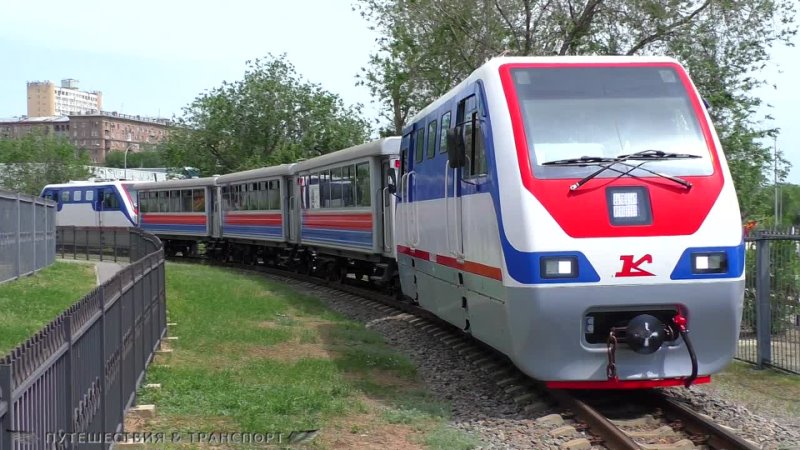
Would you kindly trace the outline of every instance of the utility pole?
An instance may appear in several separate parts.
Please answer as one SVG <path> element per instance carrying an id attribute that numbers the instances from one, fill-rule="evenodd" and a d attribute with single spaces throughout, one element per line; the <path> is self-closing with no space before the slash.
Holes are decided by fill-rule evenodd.
<path id="1" fill-rule="evenodd" d="M 778 163 L 777 140 L 777 136 L 773 136 L 774 144 L 773 143 L 774 151 L 774 190 L 775 188 L 774 199 L 775 204 L 774 207 L 774 212 L 775 222 L 776 228 L 780 223 L 780 216 L 781 216 L 779 208 L 779 196 L 778 173 Z"/>

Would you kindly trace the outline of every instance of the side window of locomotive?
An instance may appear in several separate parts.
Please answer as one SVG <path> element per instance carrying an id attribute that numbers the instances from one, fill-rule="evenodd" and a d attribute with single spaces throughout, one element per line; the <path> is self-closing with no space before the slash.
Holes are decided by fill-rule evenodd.
<path id="1" fill-rule="evenodd" d="M 119 210 L 119 203 L 116 195 L 113 188 L 106 188 L 102 190 L 102 202 L 103 210 Z"/>
<path id="2" fill-rule="evenodd" d="M 484 137 L 483 136 L 479 113 L 476 110 L 472 112 L 472 123 L 474 123 L 474 127 L 472 129 L 471 147 L 467 147 L 469 153 L 471 163 L 469 172 L 470 176 L 479 176 L 487 174 L 487 168 Z"/>
<path id="3" fill-rule="evenodd" d="M 465 175 L 469 177 L 474 177 L 486 174 L 485 147 L 480 124 L 480 119 L 477 102 L 477 97 L 473 94 L 459 102 L 457 112 L 457 124 L 461 126 L 465 145 L 467 160 L 467 166 L 465 169 Z"/>
<path id="4" fill-rule="evenodd" d="M 428 124 L 427 152 L 427 158 L 430 159 L 434 158 L 436 154 L 436 144 L 437 122 L 438 121 L 434 120 Z"/>
<path id="5" fill-rule="evenodd" d="M 87 190 L 84 196 L 85 200 L 90 202 L 94 200 L 94 190 Z"/>
<path id="6" fill-rule="evenodd" d="M 451 117 L 451 112 L 449 111 L 442 115 L 441 120 L 441 124 L 439 142 L 439 149 L 440 153 L 446 153 L 447 149 L 446 138 L 447 140 L 447 131 L 450 127 Z"/>
<path id="7" fill-rule="evenodd" d="M 416 132 L 414 146 L 415 144 L 415 162 L 420 164 L 423 160 L 424 154 L 424 144 L 425 142 L 424 137 L 425 129 L 421 128 Z"/>
<path id="8" fill-rule="evenodd" d="M 74 190 L 76 191 L 73 191 L 73 201 L 76 202 L 80 202 L 81 200 L 82 195 L 82 191 L 78 190 Z"/>

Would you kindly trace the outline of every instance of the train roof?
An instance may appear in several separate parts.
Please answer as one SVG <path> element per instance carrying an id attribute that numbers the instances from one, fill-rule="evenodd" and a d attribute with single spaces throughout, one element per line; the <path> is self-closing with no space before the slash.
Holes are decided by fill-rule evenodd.
<path id="1" fill-rule="evenodd" d="M 227 184 L 233 182 L 245 181 L 273 177 L 293 175 L 292 167 L 296 165 L 293 163 L 291 164 L 284 164 L 280 165 L 255 169 L 223 175 L 217 178 L 217 184 Z"/>
<path id="2" fill-rule="evenodd" d="M 198 187 L 215 186 L 215 182 L 218 177 L 205 177 L 203 178 L 177 179 L 158 182 L 144 182 L 135 184 L 133 189 L 142 190 L 167 189 L 178 189 Z"/>
<path id="3" fill-rule="evenodd" d="M 300 162 L 294 165 L 293 169 L 294 173 L 302 172 L 343 162 L 371 156 L 390 155 L 398 155 L 401 141 L 401 137 L 388 137 L 333 152 Z"/>
<path id="4" fill-rule="evenodd" d="M 108 180 L 86 181 L 83 180 L 79 181 L 73 181 L 66 183 L 57 183 L 45 185 L 43 189 L 50 188 L 72 188 L 76 187 L 99 186 L 122 184 L 126 184 L 127 185 L 137 183 L 131 180 Z M 139 183 L 145 183 L 143 182 L 138 182 Z"/>
<path id="5" fill-rule="evenodd" d="M 420 111 L 407 121 L 407 124 L 403 131 L 404 135 L 409 132 L 413 124 L 436 110 L 444 103 L 452 100 L 452 96 L 463 89 L 466 85 L 484 77 L 486 73 L 498 74 L 499 67 L 506 64 L 554 64 L 563 65 L 578 64 L 582 65 L 603 64 L 633 64 L 666 63 L 681 64 L 675 58 L 661 56 L 640 56 L 531 56 L 527 57 L 503 56 L 493 58 L 474 70 L 470 75 L 446 93 Z"/>

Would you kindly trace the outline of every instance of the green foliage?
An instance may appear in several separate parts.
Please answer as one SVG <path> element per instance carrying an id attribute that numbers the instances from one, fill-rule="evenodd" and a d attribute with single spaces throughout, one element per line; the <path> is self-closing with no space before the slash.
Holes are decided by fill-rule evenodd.
<path id="1" fill-rule="evenodd" d="M 763 83 L 758 74 L 768 64 L 768 49 L 778 43 L 788 43 L 796 31 L 794 25 L 795 5 L 789 0 L 590 0 L 577 4 L 561 1 L 534 2 L 524 0 L 356 0 L 355 9 L 382 34 L 378 49 L 360 76 L 359 82 L 368 87 L 383 107 L 384 127 L 400 134 L 406 121 L 426 105 L 446 92 L 489 58 L 502 54 L 519 55 L 667 55 L 677 58 L 687 67 L 700 92 L 712 105 L 710 112 L 729 162 L 738 191 L 743 218 L 759 218 L 768 211 L 765 173 L 774 166 L 770 149 L 760 142 L 778 131 L 762 128 L 756 115 L 761 100 L 752 96 L 751 91 Z M 789 166 L 780 158 L 779 175 L 785 175 Z"/>
<path id="2" fill-rule="evenodd" d="M 165 166 L 165 164 L 162 151 L 157 150 L 144 150 L 146 151 L 136 152 L 129 151 L 127 157 L 127 168 L 160 168 Z M 107 154 L 104 165 L 108 167 L 121 168 L 125 168 L 125 151 L 112 151 Z"/>
<path id="3" fill-rule="evenodd" d="M 62 183 L 72 180 L 84 179 L 90 175 L 86 167 L 89 163 L 89 156 L 84 152 L 80 152 L 64 138 L 57 138 L 39 133 L 32 132 L 18 140 L 0 140 L 0 164 L 4 165 L 0 172 L 0 188 L 38 196 L 45 185 L 55 183 Z"/>
<path id="4" fill-rule="evenodd" d="M 200 95 L 186 108 L 163 146 L 165 159 L 168 165 L 174 167 L 190 166 L 199 168 L 203 174 L 218 174 L 295 161 L 362 143 L 369 137 L 369 126 L 361 117 L 360 106 L 352 107 L 346 106 L 338 95 L 326 91 L 318 85 L 302 80 L 283 56 L 277 58 L 270 56 L 249 62 L 242 81 L 225 82 L 219 87 Z"/>
<path id="5" fill-rule="evenodd" d="M 52 265 L 31 276 L 0 284 L 0 357 L 30 337 L 58 315 L 91 291 L 96 282 L 93 264 L 56 262 Z"/>

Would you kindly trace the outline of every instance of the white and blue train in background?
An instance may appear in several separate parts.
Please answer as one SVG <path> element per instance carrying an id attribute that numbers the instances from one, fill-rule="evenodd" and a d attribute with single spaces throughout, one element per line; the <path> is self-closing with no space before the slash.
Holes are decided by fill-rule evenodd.
<path id="1" fill-rule="evenodd" d="M 130 181 L 74 181 L 69 183 L 59 184 L 49 184 L 43 188 L 41 196 L 57 203 L 57 212 L 56 216 L 57 226 L 134 227 L 138 222 L 137 194 L 133 187 L 136 182 Z"/>
<path id="2" fill-rule="evenodd" d="M 169 254 L 195 255 L 201 247 L 210 258 L 280 266 L 333 279 L 356 278 L 400 294 L 508 356 L 522 371 L 554 388 L 601 389 L 641 389 L 707 382 L 731 361 L 737 344 L 744 295 L 744 248 L 738 203 L 725 157 L 703 101 L 683 67 L 674 59 L 653 57 L 516 57 L 491 59 L 453 89 L 412 118 L 401 136 L 383 139 L 296 163 L 207 178 L 135 184 L 139 208 L 135 223 L 161 237 Z"/>

